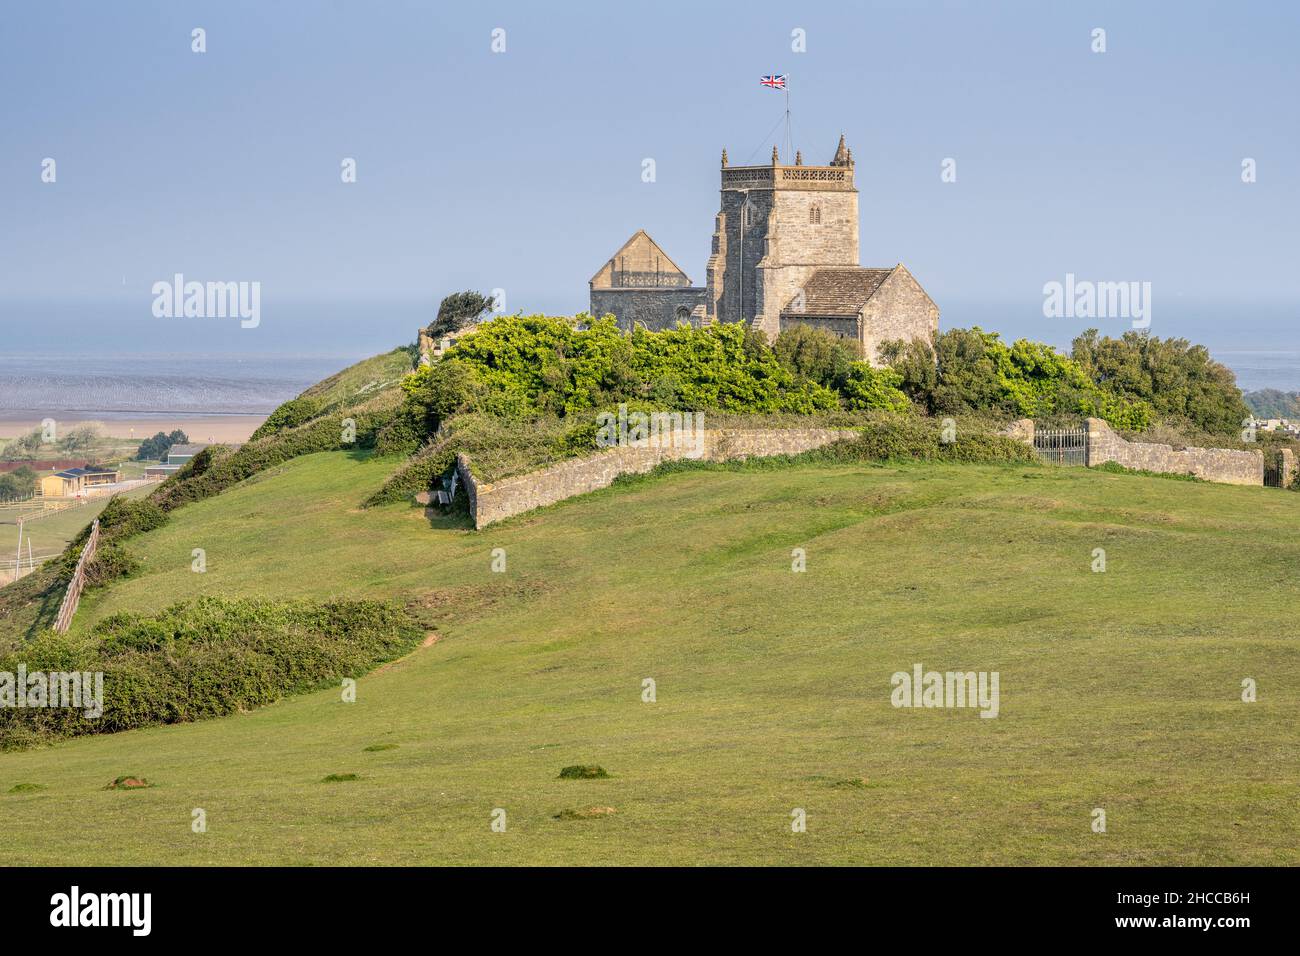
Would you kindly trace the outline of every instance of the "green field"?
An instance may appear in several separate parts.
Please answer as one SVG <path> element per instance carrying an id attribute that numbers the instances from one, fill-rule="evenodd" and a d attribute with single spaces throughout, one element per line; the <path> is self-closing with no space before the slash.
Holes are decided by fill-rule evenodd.
<path id="1" fill-rule="evenodd" d="M 119 610 L 146 610 L 197 595 L 417 600 L 437 618 L 437 642 L 359 681 L 355 704 L 323 691 L 231 718 L 69 741 L 41 750 L 0 754 L 0 839 L 12 864 L 734 864 L 1298 864 L 1300 670 L 1293 611 L 1300 581 L 1300 498 L 1282 492 L 1035 466 L 852 465 L 688 471 L 612 488 L 479 532 L 403 505 L 358 509 L 398 463 L 343 452 L 304 456 L 174 513 L 166 526 L 128 542 L 145 563 L 142 574 L 86 596 L 76 629 Z M 1000 672 L 1000 717 L 989 721 L 973 710 L 901 710 L 890 706 L 890 675 L 920 662 L 931 669 Z M 558 780 L 569 764 L 601 764 L 609 780 Z M 125 773 L 148 778 L 149 790 L 103 790 Z M 557 819 L 564 809 L 615 808 L 592 819 Z M 791 573 L 791 549 L 806 549 L 807 572 Z M 1242 679 L 1258 681 L 1258 702 L 1241 702 Z M 192 548 L 206 550 L 207 573 L 191 572 Z M 807 810 L 807 833 L 791 832 L 793 809 Z M 1107 833 L 1091 831 L 1093 808 L 1106 809 Z M 191 832 L 193 809 L 206 810 L 208 832 Z M 1094 548 L 1106 549 L 1107 572 L 1091 571 Z M 657 703 L 642 702 L 643 679 L 657 682 Z M 506 572 L 491 571 L 493 548 L 505 549 Z M 506 810 L 506 832 L 492 832 L 493 809 Z M 355 781 L 321 782 L 329 774 L 359 774 Z"/>
<path id="2" fill-rule="evenodd" d="M 0 507 L 0 559 L 12 560 L 18 540 L 18 519 L 23 518 L 23 561 L 28 557 L 27 542 L 30 537 L 32 555 L 38 565 L 44 560 L 61 553 L 83 528 L 95 518 L 108 502 L 109 495 L 86 499 L 85 504 L 46 514 L 39 498 L 20 506 Z M 155 489 L 155 484 L 132 489 L 121 494 L 129 498 L 144 497 Z"/>

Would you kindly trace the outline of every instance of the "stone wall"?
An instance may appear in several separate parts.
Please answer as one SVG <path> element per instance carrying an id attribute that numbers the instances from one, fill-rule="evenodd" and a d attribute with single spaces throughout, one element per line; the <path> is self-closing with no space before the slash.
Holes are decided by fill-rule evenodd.
<path id="1" fill-rule="evenodd" d="M 1087 465 L 1092 466 L 1113 461 L 1125 467 L 1162 473 L 1189 474 L 1211 481 L 1247 485 L 1262 485 L 1264 480 L 1264 462 L 1262 452 L 1254 451 L 1191 447 L 1177 451 L 1167 444 L 1131 442 L 1120 437 L 1102 419 L 1091 418 L 1087 419 L 1088 435 Z"/>
<path id="2" fill-rule="evenodd" d="M 867 301 L 861 313 L 862 341 L 863 358 L 874 365 L 880 365 L 877 348 L 886 341 L 918 339 L 933 344 L 939 325 L 939 309 L 906 268 L 899 264 L 893 272 Z"/>
<path id="3" fill-rule="evenodd" d="M 675 328 L 680 320 L 677 314 L 679 308 L 685 309 L 687 314 L 685 321 L 690 322 L 689 314 L 704 300 L 707 290 L 690 286 L 673 288 L 660 287 L 634 288 L 592 288 L 590 294 L 590 314 L 596 318 L 609 314 L 616 315 L 620 329 L 630 330 L 638 323 L 653 331 Z"/>
<path id="4" fill-rule="evenodd" d="M 859 266 L 859 216 L 858 195 L 857 191 L 799 191 L 782 189 L 777 192 L 772 222 L 768 228 L 778 242 L 777 264 L 808 264 L 820 267 L 836 265 Z M 811 212 L 815 206 L 821 215 L 815 218 Z M 781 302 L 776 304 L 777 310 L 785 303 Z"/>
<path id="5" fill-rule="evenodd" d="M 481 528 L 504 519 L 608 486 L 620 475 L 648 472 L 664 461 L 689 457 L 685 449 L 670 447 L 615 447 L 589 457 L 561 462 L 538 471 L 492 483 L 478 481 L 472 474 L 472 463 L 463 455 L 457 457 L 457 468 L 469 498 L 470 512 L 476 527 Z M 857 434 L 850 429 L 767 429 L 763 430 L 712 430 L 703 432 L 703 460 L 717 461 L 802 453 Z"/>
<path id="6" fill-rule="evenodd" d="M 779 331 L 784 331 L 796 325 L 805 325 L 834 335 L 840 338 L 848 338 L 861 345 L 861 320 L 857 317 L 825 317 L 808 315 L 790 316 L 792 315 L 781 316 L 779 322 Z"/>

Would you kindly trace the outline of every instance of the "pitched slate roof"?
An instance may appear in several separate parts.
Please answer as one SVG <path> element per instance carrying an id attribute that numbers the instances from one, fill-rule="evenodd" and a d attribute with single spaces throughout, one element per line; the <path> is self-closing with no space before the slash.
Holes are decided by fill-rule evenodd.
<path id="1" fill-rule="evenodd" d="M 865 304 L 894 270 L 858 267 L 837 267 L 817 269 L 802 288 L 802 307 L 796 308 L 799 297 L 798 293 L 785 304 L 781 314 L 825 316 L 857 316 Z"/>

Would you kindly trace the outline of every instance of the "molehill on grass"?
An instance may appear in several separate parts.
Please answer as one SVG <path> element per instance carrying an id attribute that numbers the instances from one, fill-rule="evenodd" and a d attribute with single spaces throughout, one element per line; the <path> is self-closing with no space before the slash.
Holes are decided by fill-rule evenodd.
<path id="1" fill-rule="evenodd" d="M 559 775 L 559 779 L 602 779 L 610 777 L 603 767 L 596 765 L 571 765 L 562 769 Z"/>
<path id="2" fill-rule="evenodd" d="M 568 820 L 589 819 L 616 814 L 615 808 L 606 806 L 594 806 L 583 809 L 568 808 L 561 811 L 553 817 L 558 820 Z"/>
<path id="3" fill-rule="evenodd" d="M 107 785 L 104 789 L 109 790 L 131 790 L 148 788 L 154 786 L 146 778 L 131 775 L 118 776 L 112 783 Z"/>

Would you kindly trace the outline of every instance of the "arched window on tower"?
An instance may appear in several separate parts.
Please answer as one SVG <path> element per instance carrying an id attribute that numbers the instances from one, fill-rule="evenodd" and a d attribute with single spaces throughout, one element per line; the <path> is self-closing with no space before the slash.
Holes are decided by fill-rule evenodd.
<path id="1" fill-rule="evenodd" d="M 813 204 L 809 210 L 809 220 L 810 224 L 821 224 L 821 209 L 820 205 Z"/>

